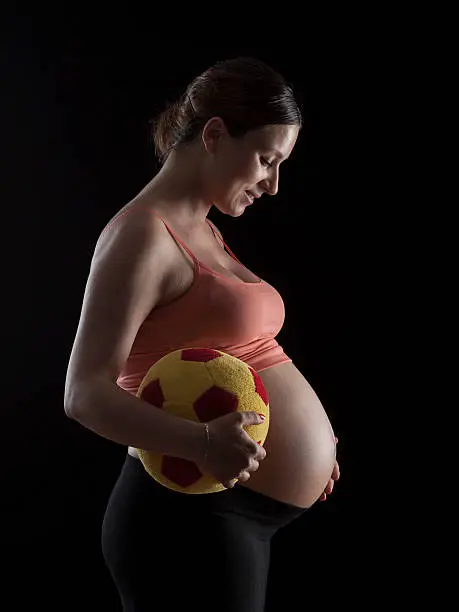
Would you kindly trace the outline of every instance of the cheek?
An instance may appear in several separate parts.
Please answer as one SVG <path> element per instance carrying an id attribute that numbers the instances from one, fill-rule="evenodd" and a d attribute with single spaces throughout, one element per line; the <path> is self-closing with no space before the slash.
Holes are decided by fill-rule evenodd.
<path id="1" fill-rule="evenodd" d="M 247 184 L 247 167 L 239 162 L 233 162 L 225 167 L 226 168 L 221 169 L 220 175 L 220 188 L 228 192 L 237 192 Z"/>
<path id="2" fill-rule="evenodd" d="M 243 154 L 229 156 L 222 158 L 214 166 L 210 174 L 212 185 L 212 191 L 216 194 L 230 196 L 255 184 L 262 179 L 260 167 L 256 159 L 254 160 L 253 156 L 246 156 Z"/>
<path id="3" fill-rule="evenodd" d="M 262 179 L 260 168 L 258 163 L 251 158 L 248 159 L 243 159 L 239 160 L 236 168 L 235 169 L 235 175 L 239 181 L 241 183 L 245 186 L 250 186 Z"/>
<path id="4" fill-rule="evenodd" d="M 250 182 L 255 183 L 259 182 L 263 177 L 265 170 L 260 164 L 258 158 L 251 157 L 247 162 L 245 169 L 246 176 Z"/>

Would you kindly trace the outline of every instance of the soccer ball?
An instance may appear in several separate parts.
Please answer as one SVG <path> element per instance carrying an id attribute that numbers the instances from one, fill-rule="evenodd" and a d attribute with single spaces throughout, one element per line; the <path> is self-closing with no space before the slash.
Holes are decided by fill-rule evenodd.
<path id="1" fill-rule="evenodd" d="M 137 397 L 175 415 L 197 422 L 206 422 L 235 411 L 255 411 L 265 416 L 265 421 L 261 424 L 245 426 L 245 431 L 262 446 L 267 436 L 269 425 L 269 405 L 267 393 L 262 381 L 254 369 L 235 357 L 215 349 L 201 348 L 188 348 L 170 352 L 155 363 L 146 374 L 137 392 Z M 182 458 L 172 457 L 138 449 L 140 459 L 147 472 L 158 482 L 168 488 L 181 492 L 193 494 L 210 493 L 222 491 L 226 488 L 212 476 L 201 472 L 195 463 Z"/>

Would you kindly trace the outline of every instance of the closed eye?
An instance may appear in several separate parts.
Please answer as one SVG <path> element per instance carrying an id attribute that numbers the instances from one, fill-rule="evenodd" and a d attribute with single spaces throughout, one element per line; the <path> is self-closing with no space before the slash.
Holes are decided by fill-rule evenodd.
<path id="1" fill-rule="evenodd" d="M 266 158 L 262 157 L 260 157 L 262 165 L 269 167 L 272 165 Z"/>

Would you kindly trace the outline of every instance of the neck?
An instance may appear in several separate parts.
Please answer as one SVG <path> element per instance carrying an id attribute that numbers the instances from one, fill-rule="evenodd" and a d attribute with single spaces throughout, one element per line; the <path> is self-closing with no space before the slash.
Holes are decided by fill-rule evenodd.
<path id="1" fill-rule="evenodd" d="M 168 216 L 173 218 L 177 224 L 191 228 L 202 226 L 212 206 L 211 202 L 205 198 L 202 187 L 201 171 L 197 154 L 187 150 L 178 152 L 173 150 L 158 173 L 144 188 L 139 195 L 160 210 L 167 212 Z"/>

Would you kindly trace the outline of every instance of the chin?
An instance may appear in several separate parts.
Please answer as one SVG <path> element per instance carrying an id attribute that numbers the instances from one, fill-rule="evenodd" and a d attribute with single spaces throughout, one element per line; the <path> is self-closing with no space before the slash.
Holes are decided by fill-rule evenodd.
<path id="1" fill-rule="evenodd" d="M 214 203 L 214 206 L 223 214 L 236 218 L 244 214 L 247 207 L 248 206 L 239 202 L 230 202 L 232 203 L 219 205 L 218 203 Z"/>
<path id="2" fill-rule="evenodd" d="M 243 215 L 245 211 L 245 208 L 240 207 L 239 209 L 231 209 L 227 214 L 235 218 L 236 218 Z"/>

